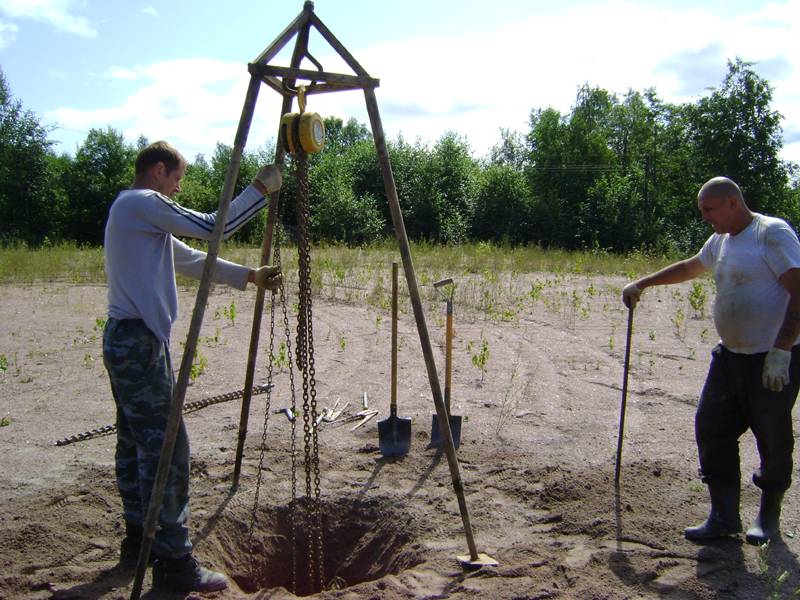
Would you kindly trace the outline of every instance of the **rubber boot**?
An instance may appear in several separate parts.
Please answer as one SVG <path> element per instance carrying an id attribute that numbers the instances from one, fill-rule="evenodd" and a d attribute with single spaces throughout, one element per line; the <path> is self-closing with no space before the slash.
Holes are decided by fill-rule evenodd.
<path id="1" fill-rule="evenodd" d="M 768 491 L 762 491 L 759 512 L 751 527 L 746 533 L 746 541 L 751 544 L 756 545 L 761 545 L 775 539 L 780 535 L 779 526 L 781 507 L 784 492 Z"/>
<path id="2" fill-rule="evenodd" d="M 711 500 L 711 509 L 708 517 L 704 523 L 693 527 L 689 527 L 684 530 L 685 537 L 692 541 L 701 542 L 710 541 L 742 532 L 742 526 L 739 513 L 740 491 L 738 486 L 715 483 L 709 483 L 708 487 Z"/>
<path id="3" fill-rule="evenodd" d="M 157 558 L 153 565 L 153 586 L 159 588 L 182 592 L 210 592 L 222 590 L 228 588 L 228 581 L 225 575 L 202 567 L 193 556 L 190 554 L 177 559 L 163 558 Z"/>
<path id="4" fill-rule="evenodd" d="M 119 564 L 127 567 L 132 566 L 136 566 L 140 549 L 143 533 L 143 528 L 139 525 L 130 523 L 126 523 L 126 535 L 123 539 L 120 548 L 120 555 Z"/>

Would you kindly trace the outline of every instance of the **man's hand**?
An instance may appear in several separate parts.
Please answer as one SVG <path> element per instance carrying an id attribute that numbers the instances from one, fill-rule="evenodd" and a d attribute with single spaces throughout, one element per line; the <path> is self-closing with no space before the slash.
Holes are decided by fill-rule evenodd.
<path id="1" fill-rule="evenodd" d="M 642 293 L 642 289 L 639 288 L 635 282 L 631 282 L 624 287 L 622 291 L 622 302 L 629 308 L 634 308 L 638 302 Z"/>
<path id="2" fill-rule="evenodd" d="M 265 195 L 273 193 L 280 189 L 282 182 L 282 177 L 280 169 L 276 165 L 270 164 L 261 167 L 257 173 L 253 181 L 253 185 L 258 188 L 261 193 Z"/>
<path id="3" fill-rule="evenodd" d="M 267 290 L 274 291 L 280 288 L 282 284 L 282 276 L 280 272 L 280 268 L 276 266 L 264 265 L 252 271 L 252 279 L 249 280 L 259 287 Z"/>
<path id="4" fill-rule="evenodd" d="M 791 351 L 784 350 L 773 346 L 768 352 L 765 358 L 762 376 L 762 383 L 764 387 L 775 392 L 780 392 L 789 382 L 789 368 L 791 360 Z"/>

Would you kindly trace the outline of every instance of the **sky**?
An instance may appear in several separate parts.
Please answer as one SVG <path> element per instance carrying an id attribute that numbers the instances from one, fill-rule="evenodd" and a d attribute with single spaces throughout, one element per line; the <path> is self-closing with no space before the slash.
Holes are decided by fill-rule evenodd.
<path id="1" fill-rule="evenodd" d="M 800 163 L 800 1 L 714 0 L 627 1 L 623 0 L 494 0 L 490 2 L 473 0 L 316 0 L 314 12 L 368 72 L 381 82 L 376 94 L 386 136 L 432 144 L 449 130 L 466 138 L 476 157 L 484 156 L 500 139 L 501 129 L 526 133 L 531 111 L 550 107 L 568 113 L 582 84 L 597 86 L 618 94 L 654 88 L 663 101 L 679 103 L 697 100 L 722 83 L 729 60 L 744 59 L 773 86 L 773 108 L 783 115 L 784 146 L 781 158 Z M 0 64 L 14 97 L 50 127 L 56 151 L 74 154 L 90 129 L 112 127 L 133 143 L 141 134 L 150 140 L 167 139 L 192 160 L 199 152 L 209 157 L 218 141 L 232 146 L 249 78 L 247 63 L 256 59 L 303 9 L 303 1 L 101 0 L 0 0 Z M 368 123 L 363 92 L 350 91 L 310 96 L 307 108 L 321 114 Z M 280 114 L 280 96 L 262 85 L 248 140 L 250 150 L 274 140 Z M 313 31 L 308 49 L 327 71 L 352 73 L 319 34 Z M 270 64 L 287 65 L 292 42 Z"/>

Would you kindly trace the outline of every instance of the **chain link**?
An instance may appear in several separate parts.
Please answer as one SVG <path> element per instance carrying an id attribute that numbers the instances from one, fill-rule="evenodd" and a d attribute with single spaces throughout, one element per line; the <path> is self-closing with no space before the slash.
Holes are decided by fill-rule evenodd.
<path id="1" fill-rule="evenodd" d="M 295 356 L 292 356 L 291 339 L 285 291 L 283 285 L 279 290 L 288 357 L 292 410 L 293 415 L 298 416 L 296 386 L 293 367 L 295 363 L 302 377 L 303 438 L 306 504 L 303 513 L 308 546 L 308 582 L 311 594 L 324 588 L 324 567 L 322 517 L 320 494 L 320 468 L 319 463 L 318 414 L 316 397 L 311 276 L 310 235 L 309 227 L 310 217 L 308 177 L 308 155 L 300 150 L 295 156 L 299 189 L 296 208 L 298 235 L 298 302 Z M 292 591 L 297 594 L 297 569 L 296 550 L 298 546 L 298 525 L 295 514 L 298 503 L 297 496 L 297 417 L 291 421 L 291 477 L 292 497 L 289 513 L 289 523 L 292 539 Z M 254 524 L 263 466 L 269 409 L 268 399 L 256 487 L 256 499 L 251 520 L 250 535 Z M 275 296 L 274 292 L 270 315 L 271 330 L 269 352 L 268 384 L 272 384 L 274 357 Z M 273 252 L 274 264 L 282 270 L 282 259 L 277 234 Z"/>
<path id="2" fill-rule="evenodd" d="M 310 234 L 309 227 L 310 215 L 308 179 L 308 156 L 304 151 L 300 151 L 296 154 L 299 190 L 297 203 L 298 237 L 299 300 L 297 337 L 298 343 L 298 366 L 301 370 L 303 378 L 303 404 L 305 472 L 306 494 L 308 509 L 306 516 L 306 524 L 310 542 L 308 551 L 309 563 L 309 582 L 318 586 L 315 591 L 323 590 L 324 564 L 322 530 L 322 513 L 320 503 L 319 450 L 317 425 L 318 415 L 316 397 L 313 334 L 313 321 L 311 275 Z"/>

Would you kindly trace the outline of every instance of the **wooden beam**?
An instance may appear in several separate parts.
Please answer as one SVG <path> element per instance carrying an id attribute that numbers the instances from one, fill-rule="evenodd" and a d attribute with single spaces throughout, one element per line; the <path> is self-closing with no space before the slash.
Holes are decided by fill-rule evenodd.
<path id="1" fill-rule="evenodd" d="M 345 47 L 318 17 L 312 12 L 310 15 L 310 22 L 316 28 L 326 41 L 331 45 L 354 72 L 360 76 L 370 78 L 367 72 Z"/>
<path id="2" fill-rule="evenodd" d="M 250 81 L 239 124 L 216 214 L 216 221 L 209 240 L 207 253 L 182 358 L 179 374 L 174 388 L 161 451 L 143 527 L 143 534 L 131 596 L 131 600 L 139 599 L 158 520 L 161 509 L 176 440 L 182 420 L 182 409 L 203 318 L 209 295 L 224 228 L 249 130 L 253 116 L 260 86 L 259 80 L 253 76 Z M 252 387 L 246 394 L 252 395 Z"/>
<path id="3" fill-rule="evenodd" d="M 338 83 L 351 85 L 362 89 L 368 87 L 374 88 L 379 86 L 379 80 L 366 76 L 358 76 L 305 69 L 251 63 L 248 67 L 251 73 L 266 76 L 281 77 L 285 79 L 301 79 L 326 83 Z"/>
<path id="4" fill-rule="evenodd" d="M 284 30 L 253 62 L 266 64 L 279 53 L 292 37 L 308 25 L 310 16 L 313 14 L 313 7 L 309 9 L 307 3 L 303 10 Z"/>
<path id="5" fill-rule="evenodd" d="M 245 376 L 245 382 L 253 382 L 258 348 L 264 303 L 265 289 L 258 288 L 255 301 L 247 366 Z M 238 489 L 249 417 L 249 412 L 252 395 L 245 390 L 242 401 L 234 470 L 231 491 Z M 268 264 L 271 258 L 274 232 L 280 195 L 280 190 L 270 195 L 269 211 L 262 246 L 261 265 Z M 307 20 L 298 32 L 290 64 L 296 69 L 307 52 L 308 35 L 310 24 Z M 281 117 L 292 109 L 293 96 L 283 93 L 283 99 Z M 275 164 L 282 167 L 284 160 L 284 152 L 278 135 L 277 139 Z M 309 6 L 313 7 L 313 3 L 305 2 L 304 12 L 308 11 Z"/>

